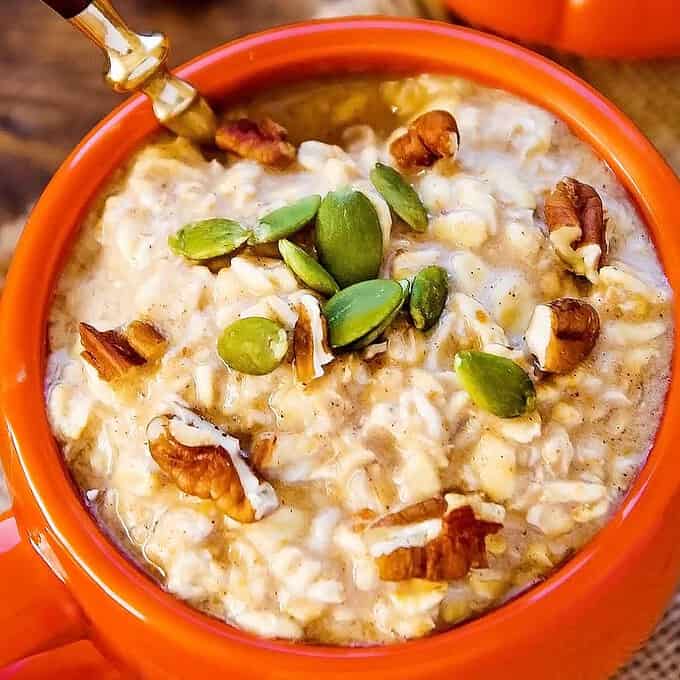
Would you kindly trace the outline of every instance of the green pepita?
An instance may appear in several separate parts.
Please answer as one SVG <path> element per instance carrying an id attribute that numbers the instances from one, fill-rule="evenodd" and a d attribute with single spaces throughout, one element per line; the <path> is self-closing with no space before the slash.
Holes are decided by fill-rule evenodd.
<path id="1" fill-rule="evenodd" d="M 360 192 L 345 188 L 327 194 L 321 202 L 317 216 L 316 231 L 316 243 L 320 261 L 341 287 L 346 287 L 358 282 L 375 278 L 378 274 L 381 264 L 383 251 L 382 232 L 376 211 L 369 199 Z"/>
<path id="2" fill-rule="evenodd" d="M 246 317 L 236 321 L 223 330 L 218 340 L 217 349 L 219 356 L 229 367 L 240 372 L 252 375 L 263 375 L 271 372 L 282 362 L 288 351 L 288 340 L 286 332 L 281 326 L 268 318 L 260 317 Z"/>
<path id="3" fill-rule="evenodd" d="M 402 288 L 404 297 L 404 302 L 408 300 L 411 294 L 412 288 L 412 282 L 408 279 L 399 279 L 398 282 Z"/>
<path id="4" fill-rule="evenodd" d="M 437 322 L 445 306 L 448 293 L 448 274 L 442 267 L 432 265 L 425 268 L 416 275 L 413 281 L 409 306 L 409 311 L 415 327 L 420 330 L 428 330 Z"/>
<path id="5" fill-rule="evenodd" d="M 323 312 L 328 322 L 330 346 L 335 347 L 346 346 L 362 338 L 378 328 L 400 307 L 404 298 L 403 289 L 397 281 L 376 279 L 358 283 L 342 290 L 333 296 L 324 306 Z"/>
<path id="6" fill-rule="evenodd" d="M 459 381 L 477 406 L 501 418 L 513 418 L 534 410 L 536 399 L 535 388 L 528 374 L 516 363 L 509 359 L 492 354 L 472 350 L 457 352 L 454 361 L 454 368 Z"/>
<path id="7" fill-rule="evenodd" d="M 329 273 L 312 257 L 303 249 L 286 239 L 282 239 L 278 243 L 279 252 L 287 265 L 297 277 L 309 288 L 328 296 L 332 296 L 340 290 L 338 285 Z"/>
<path id="8" fill-rule="evenodd" d="M 250 235 L 250 231 L 244 228 L 238 223 L 232 220 L 220 218 L 212 218 L 186 224 L 177 232 L 169 237 L 168 242 L 171 249 L 177 254 L 192 260 L 206 260 L 222 256 L 232 252 L 245 243 Z"/>
<path id="9" fill-rule="evenodd" d="M 422 232 L 426 230 L 428 225 L 428 217 L 427 212 L 417 193 L 409 183 L 395 170 L 389 166 L 377 162 L 370 174 L 371 181 L 375 187 L 395 213 L 415 231 Z"/>
<path id="10" fill-rule="evenodd" d="M 290 236 L 312 221 L 318 211 L 321 200 L 320 195 L 311 195 L 267 214 L 261 218 L 255 227 L 249 241 L 251 245 L 276 241 Z"/>
<path id="11" fill-rule="evenodd" d="M 377 327 L 355 342 L 351 344 L 350 349 L 361 349 L 371 344 L 381 336 L 393 322 L 405 304 L 408 298 L 410 287 L 410 282 L 406 279 L 398 281 L 402 289 L 402 297 L 400 302 L 390 315 L 380 324 Z"/>

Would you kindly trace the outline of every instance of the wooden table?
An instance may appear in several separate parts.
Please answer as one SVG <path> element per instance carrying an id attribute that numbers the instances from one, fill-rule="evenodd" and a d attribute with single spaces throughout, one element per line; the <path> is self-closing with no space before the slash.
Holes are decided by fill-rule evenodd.
<path id="1" fill-rule="evenodd" d="M 120 101 L 120 96 L 108 90 L 101 78 L 104 58 L 85 38 L 38 0 L 1 0 L 0 5 L 0 24 L 2 31 L 0 42 L 0 224 L 13 216 L 22 214 L 35 199 L 66 155 L 88 130 Z M 293 21 L 311 13 L 316 2 L 250 0 L 246 2 L 225 0 L 117 0 L 116 5 L 133 27 L 141 31 L 162 30 L 172 37 L 171 64 L 178 64 L 235 36 L 273 24 Z"/>

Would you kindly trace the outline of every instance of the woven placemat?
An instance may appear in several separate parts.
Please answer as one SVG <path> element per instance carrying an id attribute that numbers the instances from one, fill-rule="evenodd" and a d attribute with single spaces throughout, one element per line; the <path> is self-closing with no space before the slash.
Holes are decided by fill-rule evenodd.
<path id="1" fill-rule="evenodd" d="M 588 81 L 613 101 L 631 117 L 656 146 L 676 172 L 680 174 L 680 60 L 623 63 L 606 60 L 590 60 L 550 53 L 552 57 Z M 653 636 L 628 664 L 612 680 L 672 680 L 680 677 L 680 592 L 673 600 Z M 445 18 L 438 0 L 318 0 L 310 7 L 315 16 L 334 16 L 352 14 L 397 14 L 414 15 L 423 14 L 435 18 Z M 26 218 L 0 225 L 0 289 L 3 283 L 13 249 Z M 9 501 L 0 469 L 0 512 L 8 507 Z M 309 18 L 310 3 L 305 1 L 300 19 Z"/>

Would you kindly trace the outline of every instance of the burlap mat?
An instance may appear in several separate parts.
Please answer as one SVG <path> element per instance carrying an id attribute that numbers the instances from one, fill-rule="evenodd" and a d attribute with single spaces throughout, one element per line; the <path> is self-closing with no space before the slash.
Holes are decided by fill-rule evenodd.
<path id="1" fill-rule="evenodd" d="M 613 101 L 630 116 L 657 147 L 675 170 L 680 174 L 680 60 L 622 63 L 603 60 L 590 60 L 552 54 L 550 55 L 591 83 Z M 680 593 L 675 596 L 652 638 L 612 680 L 672 680 L 680 677 Z M 356 13 L 415 14 L 423 13 L 436 18 L 444 18 L 437 0 L 318 0 L 316 16 L 330 16 Z M 21 219 L 9 224 L 0 225 L 0 288 L 3 283 L 13 248 L 23 223 Z M 8 506 L 8 500 L 0 470 L 0 512 Z"/>

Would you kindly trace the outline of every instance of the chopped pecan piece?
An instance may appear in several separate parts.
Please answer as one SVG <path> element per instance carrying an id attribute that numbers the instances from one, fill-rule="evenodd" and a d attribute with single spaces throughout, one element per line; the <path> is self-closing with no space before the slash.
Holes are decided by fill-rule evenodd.
<path id="1" fill-rule="evenodd" d="M 404 525 L 423 521 L 429 519 L 442 518 L 447 509 L 447 503 L 443 497 L 435 497 L 409 506 L 401 510 L 383 517 L 372 525 L 374 527 L 384 527 Z"/>
<path id="2" fill-rule="evenodd" d="M 152 420 L 147 427 L 147 438 L 151 455 L 162 470 L 171 477 L 177 486 L 186 493 L 201 498 L 214 500 L 221 511 L 236 521 L 250 523 L 262 517 L 277 507 L 278 503 L 274 490 L 269 484 L 258 479 L 241 455 L 239 442 L 187 409 L 180 411 L 181 416 L 160 416 Z"/>
<path id="3" fill-rule="evenodd" d="M 459 579 L 466 575 L 471 567 L 487 567 L 485 539 L 486 535 L 495 533 L 501 529 L 502 525 L 495 523 L 478 520 L 470 506 L 464 506 L 454 510 L 444 517 L 441 534 L 423 546 L 398 548 L 390 553 L 378 556 L 376 560 L 381 580 L 398 581 L 415 578 L 439 581 Z"/>
<path id="4" fill-rule="evenodd" d="M 309 294 L 304 294 L 300 299 L 297 306 L 298 318 L 294 331 L 293 345 L 295 358 L 294 364 L 296 379 L 300 382 L 305 384 L 324 375 L 324 366 L 332 361 L 334 356 L 330 351 L 328 344 L 328 331 L 326 319 L 321 312 L 321 308 L 317 298 Z"/>
<path id="5" fill-rule="evenodd" d="M 276 444 L 277 438 L 276 434 L 272 432 L 263 432 L 254 437 L 249 455 L 249 460 L 255 469 L 261 471 L 266 468 L 270 461 Z"/>
<path id="6" fill-rule="evenodd" d="M 122 377 L 131 369 L 146 364 L 146 359 L 137 352 L 122 333 L 116 330 L 99 331 L 89 324 L 79 323 L 79 330 L 80 337 L 84 350 L 81 354 L 82 358 L 92 365 L 97 371 L 103 380 L 110 381 Z"/>
<path id="7" fill-rule="evenodd" d="M 257 257 L 261 257 L 281 260 L 281 255 L 278 246 L 278 242 L 272 242 L 270 243 L 261 243 L 247 246 L 248 252 Z"/>
<path id="8" fill-rule="evenodd" d="M 415 170 L 433 165 L 437 160 L 455 156 L 460 142 L 460 135 L 455 118 L 448 111 L 434 110 L 421 115 L 409 125 L 406 133 L 394 140 L 390 146 L 391 153 L 401 168 L 407 170 Z"/>
<path id="9" fill-rule="evenodd" d="M 592 350 L 600 333 L 600 321 L 597 311 L 589 304 L 581 300 L 570 298 L 560 298 L 549 303 L 536 306 L 525 335 L 528 348 L 536 358 L 541 370 L 553 373 L 566 373 L 574 369 Z"/>
<path id="10" fill-rule="evenodd" d="M 357 532 L 363 531 L 376 519 L 376 512 L 368 508 L 365 508 L 358 511 L 352 515 L 353 523 L 353 530 Z"/>
<path id="11" fill-rule="evenodd" d="M 92 365 L 103 380 L 110 381 L 120 378 L 133 368 L 141 366 L 160 357 L 167 346 L 165 339 L 152 325 L 146 322 L 134 321 L 122 331 L 117 330 L 99 331 L 89 324 L 79 323 L 79 334 L 84 350 L 81 354 L 82 358 Z"/>
<path id="12" fill-rule="evenodd" d="M 269 118 L 265 117 L 259 123 L 246 118 L 227 121 L 218 128 L 216 135 L 216 143 L 218 147 L 242 157 L 254 160 L 266 165 L 281 169 L 289 165 L 296 158 L 296 149 L 287 139 L 287 130 Z"/>
<path id="13" fill-rule="evenodd" d="M 595 282 L 600 268 L 604 263 L 608 249 L 603 205 L 600 197 L 592 186 L 580 182 L 572 178 L 564 177 L 545 200 L 545 218 L 550 234 L 550 238 L 558 255 L 568 266 L 570 270 Z"/>
<path id="14" fill-rule="evenodd" d="M 147 361 L 153 361 L 161 357 L 167 348 L 167 342 L 164 336 L 150 323 L 141 321 L 132 321 L 125 329 L 124 333 L 128 342 L 133 349 Z"/>

